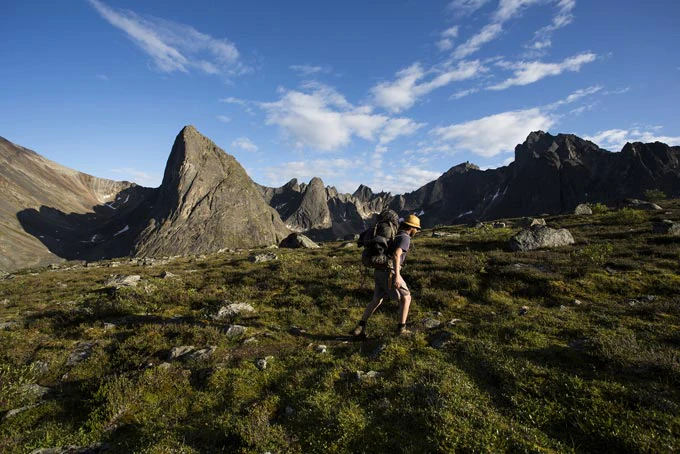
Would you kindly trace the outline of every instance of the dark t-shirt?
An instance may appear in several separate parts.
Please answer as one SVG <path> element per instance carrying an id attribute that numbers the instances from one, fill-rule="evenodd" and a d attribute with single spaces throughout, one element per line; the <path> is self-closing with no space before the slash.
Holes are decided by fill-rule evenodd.
<path id="1" fill-rule="evenodd" d="M 392 255 L 397 248 L 401 248 L 403 252 L 401 256 L 400 265 L 404 264 L 410 245 L 411 239 L 409 235 L 405 231 L 400 231 L 395 237 L 391 249 Z"/>

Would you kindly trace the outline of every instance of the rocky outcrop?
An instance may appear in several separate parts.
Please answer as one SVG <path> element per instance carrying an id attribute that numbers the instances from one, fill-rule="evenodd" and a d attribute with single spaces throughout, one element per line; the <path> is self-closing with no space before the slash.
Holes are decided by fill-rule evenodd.
<path id="1" fill-rule="evenodd" d="M 276 244 L 287 235 L 288 231 L 275 210 L 267 205 L 258 188 L 238 162 L 191 126 L 186 126 L 179 134 L 175 140 L 149 221 L 136 243 L 134 251 L 137 256 L 156 256 L 211 253 L 227 247 L 247 248 L 257 246 Z"/>
<path id="2" fill-rule="evenodd" d="M 282 241 L 279 245 L 280 248 L 290 248 L 297 249 L 297 248 L 314 249 L 321 247 L 306 236 L 302 234 L 296 233 L 292 233 Z"/>

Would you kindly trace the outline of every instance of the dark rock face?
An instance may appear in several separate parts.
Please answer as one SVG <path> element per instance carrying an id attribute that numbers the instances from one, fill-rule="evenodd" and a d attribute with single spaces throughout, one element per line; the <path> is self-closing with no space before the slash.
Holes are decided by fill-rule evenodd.
<path id="1" fill-rule="evenodd" d="M 643 144 L 639 143 L 627 144 L 620 153 L 612 153 L 574 135 L 559 134 L 555 136 L 540 131 L 529 134 L 526 141 L 515 148 L 515 161 L 506 167 L 482 171 L 468 164 L 462 164 L 451 169 L 436 180 L 415 191 L 396 198 L 391 203 L 392 208 L 405 212 L 422 211 L 421 221 L 425 227 L 441 224 L 468 222 L 473 219 L 479 220 L 571 212 L 581 203 L 612 203 L 626 198 L 641 197 L 646 189 L 659 189 L 672 196 L 680 195 L 680 147 L 673 147 L 660 143 Z"/>
<path id="2" fill-rule="evenodd" d="M 187 125 L 178 135 L 172 149 L 154 207 L 147 225 L 135 245 L 135 256 L 154 256 L 211 253 L 226 247 L 243 248 L 276 244 L 289 233 L 277 213 L 266 204 L 259 190 L 237 161 L 192 127 Z"/>

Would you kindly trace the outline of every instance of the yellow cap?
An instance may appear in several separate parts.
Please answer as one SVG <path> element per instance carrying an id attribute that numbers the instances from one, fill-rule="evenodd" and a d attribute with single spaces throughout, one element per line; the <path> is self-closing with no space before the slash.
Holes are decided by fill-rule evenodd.
<path id="1" fill-rule="evenodd" d="M 410 215 L 409 215 L 404 219 L 403 223 L 411 227 L 413 227 L 419 230 L 421 229 L 420 219 L 416 216 L 412 214 Z"/>

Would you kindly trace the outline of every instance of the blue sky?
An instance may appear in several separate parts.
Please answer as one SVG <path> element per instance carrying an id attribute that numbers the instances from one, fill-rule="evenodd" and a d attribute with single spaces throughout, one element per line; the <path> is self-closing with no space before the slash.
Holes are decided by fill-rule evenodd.
<path id="1" fill-rule="evenodd" d="M 344 192 L 353 192 L 360 183 L 396 194 L 414 190 L 461 162 L 469 161 L 487 169 L 511 163 L 514 149 L 533 130 L 578 134 L 609 150 L 618 152 L 626 141 L 661 141 L 680 146 L 680 125 L 676 111 L 680 103 L 680 3 L 675 0 L 429 0 L 351 1 L 334 2 L 121 0 L 23 1 L 4 1 L 0 25 L 0 102 L 0 135 L 60 163 L 97 176 L 158 186 L 176 133 L 189 123 L 237 158 L 257 183 L 278 187 L 294 177 L 306 182 L 315 175 Z"/>

